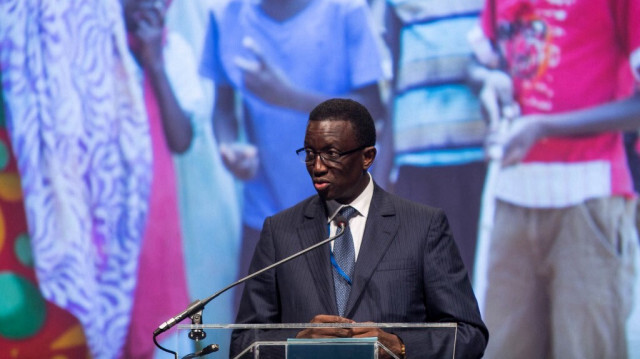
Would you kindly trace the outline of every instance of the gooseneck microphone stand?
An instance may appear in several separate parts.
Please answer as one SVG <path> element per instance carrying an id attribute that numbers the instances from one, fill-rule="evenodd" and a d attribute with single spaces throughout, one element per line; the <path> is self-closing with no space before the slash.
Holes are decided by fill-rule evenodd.
<path id="1" fill-rule="evenodd" d="M 340 216 L 334 220 L 339 229 L 336 234 L 325 239 L 313 245 L 291 255 L 244 277 L 226 287 L 201 301 L 197 299 L 188 306 L 184 311 L 164 322 L 153 332 L 153 340 L 155 345 L 163 351 L 173 354 L 175 359 L 178 359 L 177 352 L 165 348 L 160 345 L 157 340 L 157 336 L 171 328 L 189 316 L 196 325 L 202 323 L 202 311 L 208 303 L 230 289 L 267 271 L 328 243 L 336 239 L 342 235 L 348 223 L 344 217 Z M 188 336 L 195 341 L 205 338 L 206 334 L 200 329 L 192 329 Z M 215 351 L 217 351 L 219 346 L 214 344 L 209 347 L 215 346 Z M 188 357 L 192 358 L 194 357 L 191 353 Z M 210 351 L 201 355 L 209 354 Z M 197 321 L 201 323 L 195 323 Z"/>

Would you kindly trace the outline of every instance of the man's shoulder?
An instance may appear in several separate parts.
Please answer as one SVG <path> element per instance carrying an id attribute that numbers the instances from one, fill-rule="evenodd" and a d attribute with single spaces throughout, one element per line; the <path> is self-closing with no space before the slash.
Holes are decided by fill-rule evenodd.
<path id="1" fill-rule="evenodd" d="M 314 195 L 311 196 L 286 209 L 283 210 L 271 216 L 272 219 L 277 221 L 285 219 L 290 219 L 295 217 L 299 217 L 308 211 L 313 207 L 322 205 L 321 201 L 318 195 Z M 314 208 L 313 211 L 318 210 Z"/>
<path id="2" fill-rule="evenodd" d="M 389 205 L 398 211 L 405 212 L 430 213 L 434 213 L 443 212 L 442 209 L 425 204 L 414 201 L 386 191 L 380 187 L 376 188 L 377 195 L 374 194 L 374 201 L 377 201 L 383 204 Z"/>
<path id="3" fill-rule="evenodd" d="M 418 216 L 423 215 L 433 215 L 445 212 L 442 209 L 408 199 L 386 191 L 380 187 L 376 187 L 372 201 L 372 205 L 381 208 L 385 211 L 399 212 L 397 214 L 408 214 L 413 213 Z M 275 221 L 287 220 L 291 220 L 295 218 L 299 218 L 306 214 L 316 214 L 321 210 L 322 202 L 318 195 L 313 195 L 294 205 L 271 216 L 271 219 Z"/>

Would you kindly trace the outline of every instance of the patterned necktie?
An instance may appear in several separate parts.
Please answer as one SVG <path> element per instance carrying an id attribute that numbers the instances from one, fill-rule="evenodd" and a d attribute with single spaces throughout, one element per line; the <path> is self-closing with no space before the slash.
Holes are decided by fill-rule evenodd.
<path id="1" fill-rule="evenodd" d="M 349 225 L 347 225 L 342 235 L 334 241 L 332 260 L 333 268 L 333 275 L 338 311 L 340 316 L 344 316 L 345 310 L 351 287 L 353 273 L 355 265 L 355 251 L 352 234 Z M 348 222 L 357 212 L 354 207 L 346 206 L 340 210 L 339 215 L 343 216 Z"/>

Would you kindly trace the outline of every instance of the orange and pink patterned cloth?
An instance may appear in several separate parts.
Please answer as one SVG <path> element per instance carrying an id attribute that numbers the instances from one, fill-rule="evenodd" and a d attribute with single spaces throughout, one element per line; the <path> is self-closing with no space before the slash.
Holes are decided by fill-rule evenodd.
<path id="1" fill-rule="evenodd" d="M 24 245 L 24 239 L 4 242 L 0 255 L 14 258 L 1 263 L 11 265 L 19 276 L 8 281 L 18 288 L 38 285 L 45 304 L 47 318 L 67 318 L 56 322 L 50 332 L 65 336 L 63 342 L 77 343 L 80 352 L 85 345 L 94 358 L 119 358 L 122 354 L 132 315 L 135 323 L 130 329 L 141 351 L 152 351 L 151 334 L 154 327 L 183 309 L 187 303 L 183 269 L 173 174 L 168 150 L 162 148 L 164 138 L 157 128 L 157 113 L 148 118 L 134 63 L 127 46 L 120 2 L 116 0 L 102 0 L 64 4 L 32 0 L 9 0 L 0 5 L 0 62 L 2 70 L 2 83 L 8 132 L 20 175 L 33 262 L 32 275 L 17 262 L 9 243 Z M 16 341 L 1 332 L 0 351 L 26 348 L 24 338 Z M 46 324 L 30 338 L 46 340 Z M 178 294 L 165 297 L 161 291 L 169 286 Z M 173 186 L 170 191 L 157 191 L 164 185 Z M 151 309 L 133 304 L 143 300 Z M 146 323 L 138 331 L 137 323 Z M 0 321 L 5 313 L 0 310 Z"/>

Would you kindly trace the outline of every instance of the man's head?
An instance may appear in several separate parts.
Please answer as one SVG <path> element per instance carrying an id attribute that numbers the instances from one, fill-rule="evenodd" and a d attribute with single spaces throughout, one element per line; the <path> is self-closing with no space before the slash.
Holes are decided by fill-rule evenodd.
<path id="1" fill-rule="evenodd" d="M 375 144 L 376 138 L 375 124 L 368 110 L 356 101 L 345 99 L 330 99 L 320 104 L 310 112 L 304 143 L 304 150 L 307 160 L 306 165 L 317 192 L 325 200 L 335 200 L 341 203 L 350 203 L 361 193 L 368 184 L 369 178 L 367 171 L 374 161 L 376 154 Z"/>

